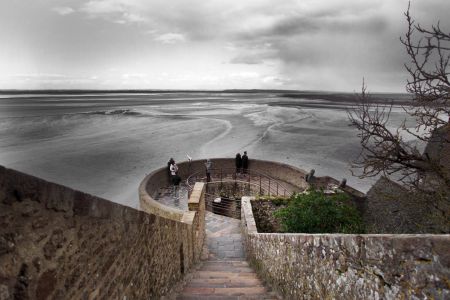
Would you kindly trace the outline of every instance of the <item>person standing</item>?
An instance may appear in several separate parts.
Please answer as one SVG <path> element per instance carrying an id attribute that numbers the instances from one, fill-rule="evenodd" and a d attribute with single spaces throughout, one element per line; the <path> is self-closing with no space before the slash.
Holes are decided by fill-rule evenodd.
<path id="1" fill-rule="evenodd" d="M 237 153 L 235 158 L 236 174 L 240 174 L 241 173 L 242 165 L 242 158 L 240 153 Z"/>
<path id="2" fill-rule="evenodd" d="M 179 198 L 180 189 L 179 185 L 180 187 L 181 177 L 177 174 L 172 178 L 173 188 L 173 197 L 174 197 L 176 201 L 175 204 L 178 205 L 179 205 L 179 203 L 178 201 L 180 197 Z"/>
<path id="3" fill-rule="evenodd" d="M 175 176 L 176 174 L 177 176 L 178 168 L 175 161 L 174 160 L 170 166 L 170 171 L 172 182 L 173 184 L 173 180 Z"/>
<path id="4" fill-rule="evenodd" d="M 242 157 L 242 166 L 243 172 L 245 175 L 248 171 L 248 158 L 247 153 L 245 150 L 244 153 Z"/>
<path id="5" fill-rule="evenodd" d="M 211 177 L 212 163 L 210 159 L 207 159 L 206 164 L 205 162 L 206 172 L 207 182 L 210 182 L 211 181 Z"/>
<path id="6" fill-rule="evenodd" d="M 173 158 L 169 158 L 171 159 L 167 162 L 167 169 L 168 179 L 169 185 L 172 181 L 171 170 L 171 165 L 175 162 Z"/>

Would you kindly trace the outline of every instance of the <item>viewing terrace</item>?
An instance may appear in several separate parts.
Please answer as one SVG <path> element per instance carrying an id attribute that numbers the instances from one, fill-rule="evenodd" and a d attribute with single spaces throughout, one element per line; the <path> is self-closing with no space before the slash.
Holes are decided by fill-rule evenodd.
<path id="1" fill-rule="evenodd" d="M 206 160 L 189 161 L 178 164 L 179 174 L 183 180 L 177 192 L 172 186 L 166 168 L 160 169 L 149 175 L 151 178 L 162 177 L 166 180 L 160 181 L 161 185 L 148 190 L 153 199 L 159 203 L 183 211 L 187 210 L 188 198 L 195 182 L 207 182 L 206 189 L 206 209 L 214 213 L 240 219 L 240 200 L 242 196 L 273 196 L 288 197 L 297 192 L 302 192 L 313 184 L 321 188 L 330 189 L 337 187 L 340 183 L 329 177 L 318 177 L 311 176 L 306 180 L 309 174 L 305 171 L 289 165 L 270 161 L 250 160 L 249 169 L 245 172 L 237 172 L 233 158 L 218 158 L 212 160 L 213 167 L 210 174 L 210 179 L 208 183 L 205 165 Z M 354 193 L 359 194 L 356 190 L 349 188 Z"/>

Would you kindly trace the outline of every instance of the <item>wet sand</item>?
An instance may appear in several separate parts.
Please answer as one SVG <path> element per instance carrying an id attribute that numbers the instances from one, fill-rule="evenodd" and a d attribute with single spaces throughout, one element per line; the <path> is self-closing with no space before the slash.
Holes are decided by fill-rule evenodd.
<path id="1" fill-rule="evenodd" d="M 311 100 L 287 99 L 271 93 L 263 94 L 174 94 L 170 96 L 147 95 L 114 97 L 112 103 L 107 96 L 78 98 L 62 96 L 47 98 L 0 99 L 0 164 L 133 207 L 138 207 L 137 187 L 144 176 L 153 170 L 165 166 L 170 156 L 179 161 L 186 160 L 189 154 L 193 159 L 220 157 L 234 157 L 237 152 L 248 151 L 250 159 L 254 158 L 284 162 L 306 170 L 315 169 L 317 176 L 329 175 L 338 179 L 346 177 L 349 184 L 365 192 L 375 180 L 361 180 L 352 176 L 349 170 L 349 162 L 359 154 L 359 142 L 354 129 L 348 126 L 346 108 L 349 104 L 321 99 Z M 395 122 L 400 122 L 404 115 L 400 109 L 394 113 Z"/>

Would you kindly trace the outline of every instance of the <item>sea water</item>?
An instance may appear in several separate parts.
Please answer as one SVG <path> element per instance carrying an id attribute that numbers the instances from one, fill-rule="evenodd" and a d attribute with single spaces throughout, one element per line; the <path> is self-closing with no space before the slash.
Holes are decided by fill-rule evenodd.
<path id="1" fill-rule="evenodd" d="M 317 176 L 329 175 L 339 180 L 346 177 L 349 184 L 365 192 L 373 185 L 374 179 L 361 180 L 350 173 L 350 162 L 358 156 L 360 148 L 356 130 L 348 125 L 347 110 L 352 102 L 323 100 L 319 92 L 314 99 L 286 98 L 277 93 L 163 92 L 149 93 L 137 93 L 15 94 L 3 93 L 0 97 L 0 164 L 15 169 L 132 207 L 138 207 L 138 185 L 145 175 L 157 168 L 164 167 L 171 156 L 177 161 L 187 160 L 187 154 L 194 159 L 202 159 L 218 157 L 234 157 L 237 152 L 247 151 L 250 158 L 284 162 L 308 171 L 314 167 Z M 393 123 L 399 124 L 406 114 L 398 107 L 392 112 Z"/>

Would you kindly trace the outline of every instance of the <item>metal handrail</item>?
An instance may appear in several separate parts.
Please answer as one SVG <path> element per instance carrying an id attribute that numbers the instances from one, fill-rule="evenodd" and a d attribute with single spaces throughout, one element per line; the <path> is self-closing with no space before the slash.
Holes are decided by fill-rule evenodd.
<path id="1" fill-rule="evenodd" d="M 283 190 L 283 195 L 289 194 L 289 190 L 281 183 L 277 180 L 270 176 L 259 171 L 248 169 L 245 174 L 247 175 L 247 181 L 239 180 L 237 177 L 237 173 L 235 168 L 215 168 L 211 170 L 211 177 L 217 177 L 213 174 L 220 174 L 220 179 L 219 183 L 224 182 L 233 182 L 238 183 L 249 184 L 260 188 L 260 194 L 263 189 L 267 191 L 269 195 L 274 194 L 279 195 L 279 189 Z M 206 175 L 206 170 L 203 170 L 192 173 L 186 180 L 186 184 L 190 191 L 193 187 L 193 185 L 198 179 L 200 177 L 203 182 L 206 176 L 202 174 Z M 259 185 L 254 183 L 250 183 L 251 177 L 255 177 L 255 175 L 259 177 Z M 262 178 L 268 179 L 268 188 L 263 188 L 262 183 Z M 276 187 L 276 192 L 272 193 L 271 185 L 271 180 L 273 183 Z M 232 180 L 227 179 L 227 175 L 233 175 Z M 233 172 L 228 172 L 231 170 Z M 193 177 L 195 179 L 192 181 Z M 201 174 L 202 176 L 198 176 Z M 224 175 L 225 173 L 225 179 Z"/>
<path id="2" fill-rule="evenodd" d="M 230 182 L 232 183 L 236 182 L 237 183 L 246 185 L 251 186 L 258 188 L 261 186 L 259 185 L 254 183 L 250 183 L 247 181 L 241 181 L 237 180 L 235 181 L 211 181 L 207 183 L 209 184 L 213 184 L 230 183 Z M 205 194 L 209 196 L 214 196 L 218 194 L 214 193 L 211 193 L 205 192 Z M 263 190 L 268 191 L 268 189 L 264 188 L 262 188 Z"/>

